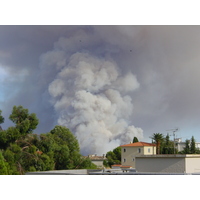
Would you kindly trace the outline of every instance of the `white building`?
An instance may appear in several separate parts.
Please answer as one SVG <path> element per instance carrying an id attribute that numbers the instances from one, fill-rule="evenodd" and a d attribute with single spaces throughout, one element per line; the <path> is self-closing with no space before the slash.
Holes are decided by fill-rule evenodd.
<path id="1" fill-rule="evenodd" d="M 108 159 L 106 157 L 104 153 L 103 156 L 98 156 L 95 154 L 91 154 L 93 155 L 88 155 L 88 157 L 91 161 L 91 162 L 97 166 L 99 168 L 103 168 L 104 167 L 103 162 L 103 161 Z"/>
<path id="2" fill-rule="evenodd" d="M 183 151 L 185 147 L 186 143 L 187 142 L 182 142 L 181 138 L 176 138 L 175 141 L 176 147 L 178 151 L 179 153 L 179 151 Z M 200 142 L 195 142 L 196 148 L 200 149 Z M 189 141 L 190 143 L 190 140 Z"/>

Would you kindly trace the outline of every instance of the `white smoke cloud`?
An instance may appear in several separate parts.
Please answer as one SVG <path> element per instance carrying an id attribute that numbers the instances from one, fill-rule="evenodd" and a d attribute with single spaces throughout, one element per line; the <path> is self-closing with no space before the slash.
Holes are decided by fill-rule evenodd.
<path id="1" fill-rule="evenodd" d="M 136 136 L 140 139 L 143 137 L 143 132 L 141 128 L 137 128 L 132 125 L 129 126 L 128 121 L 133 111 L 133 106 L 132 101 L 128 93 L 140 87 L 136 77 L 131 73 L 122 76 L 116 63 L 110 59 L 105 59 L 90 55 L 89 53 L 74 53 L 69 59 L 69 61 L 57 75 L 55 80 L 50 83 L 48 90 L 52 98 L 51 101 L 58 115 L 58 123 L 71 129 L 75 134 L 80 143 L 81 151 L 85 155 L 93 153 L 102 154 L 117 147 L 121 144 L 129 142 Z M 58 52 L 56 51 L 56 56 L 58 56 Z M 53 57 L 53 52 L 50 53 Z"/>

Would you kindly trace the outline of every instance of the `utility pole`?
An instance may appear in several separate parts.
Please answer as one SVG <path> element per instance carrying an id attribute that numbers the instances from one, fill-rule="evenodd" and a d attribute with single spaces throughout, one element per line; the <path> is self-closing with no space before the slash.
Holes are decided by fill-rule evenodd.
<path id="1" fill-rule="evenodd" d="M 174 155 L 175 153 L 175 132 L 179 131 L 178 130 L 178 128 L 174 128 L 176 129 L 171 129 L 166 131 L 173 131 L 174 141 Z"/>

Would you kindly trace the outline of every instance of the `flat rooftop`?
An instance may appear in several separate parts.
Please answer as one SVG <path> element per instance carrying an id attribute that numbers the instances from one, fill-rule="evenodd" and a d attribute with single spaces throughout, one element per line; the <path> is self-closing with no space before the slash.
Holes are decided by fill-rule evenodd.
<path id="1" fill-rule="evenodd" d="M 200 158 L 200 154 L 159 154 L 155 155 L 139 155 L 135 157 L 138 158 L 140 157 L 143 158 L 147 157 L 148 159 L 149 157 L 152 158 L 150 157 L 155 158 Z"/>

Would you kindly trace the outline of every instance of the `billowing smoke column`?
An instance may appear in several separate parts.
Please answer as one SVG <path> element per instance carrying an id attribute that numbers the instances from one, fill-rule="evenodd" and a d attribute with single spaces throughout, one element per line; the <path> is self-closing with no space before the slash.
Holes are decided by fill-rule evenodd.
<path id="1" fill-rule="evenodd" d="M 68 127 L 76 136 L 79 142 L 82 154 L 84 155 L 96 153 L 100 155 L 115 148 L 121 144 L 128 143 L 136 136 L 140 139 L 143 137 L 143 132 L 141 128 L 137 128 L 132 125 L 129 125 L 128 122 L 133 111 L 133 106 L 131 98 L 128 94 L 139 88 L 139 84 L 136 78 L 132 73 L 122 74 L 119 67 L 117 65 L 111 58 L 105 58 L 94 55 L 89 52 L 76 52 L 69 55 L 55 50 L 49 53 L 44 56 L 46 63 L 51 61 L 53 56 L 57 58 L 56 66 L 54 66 L 56 75 L 49 84 L 48 91 L 51 97 L 51 102 L 53 105 L 58 116 L 58 124 Z"/>

